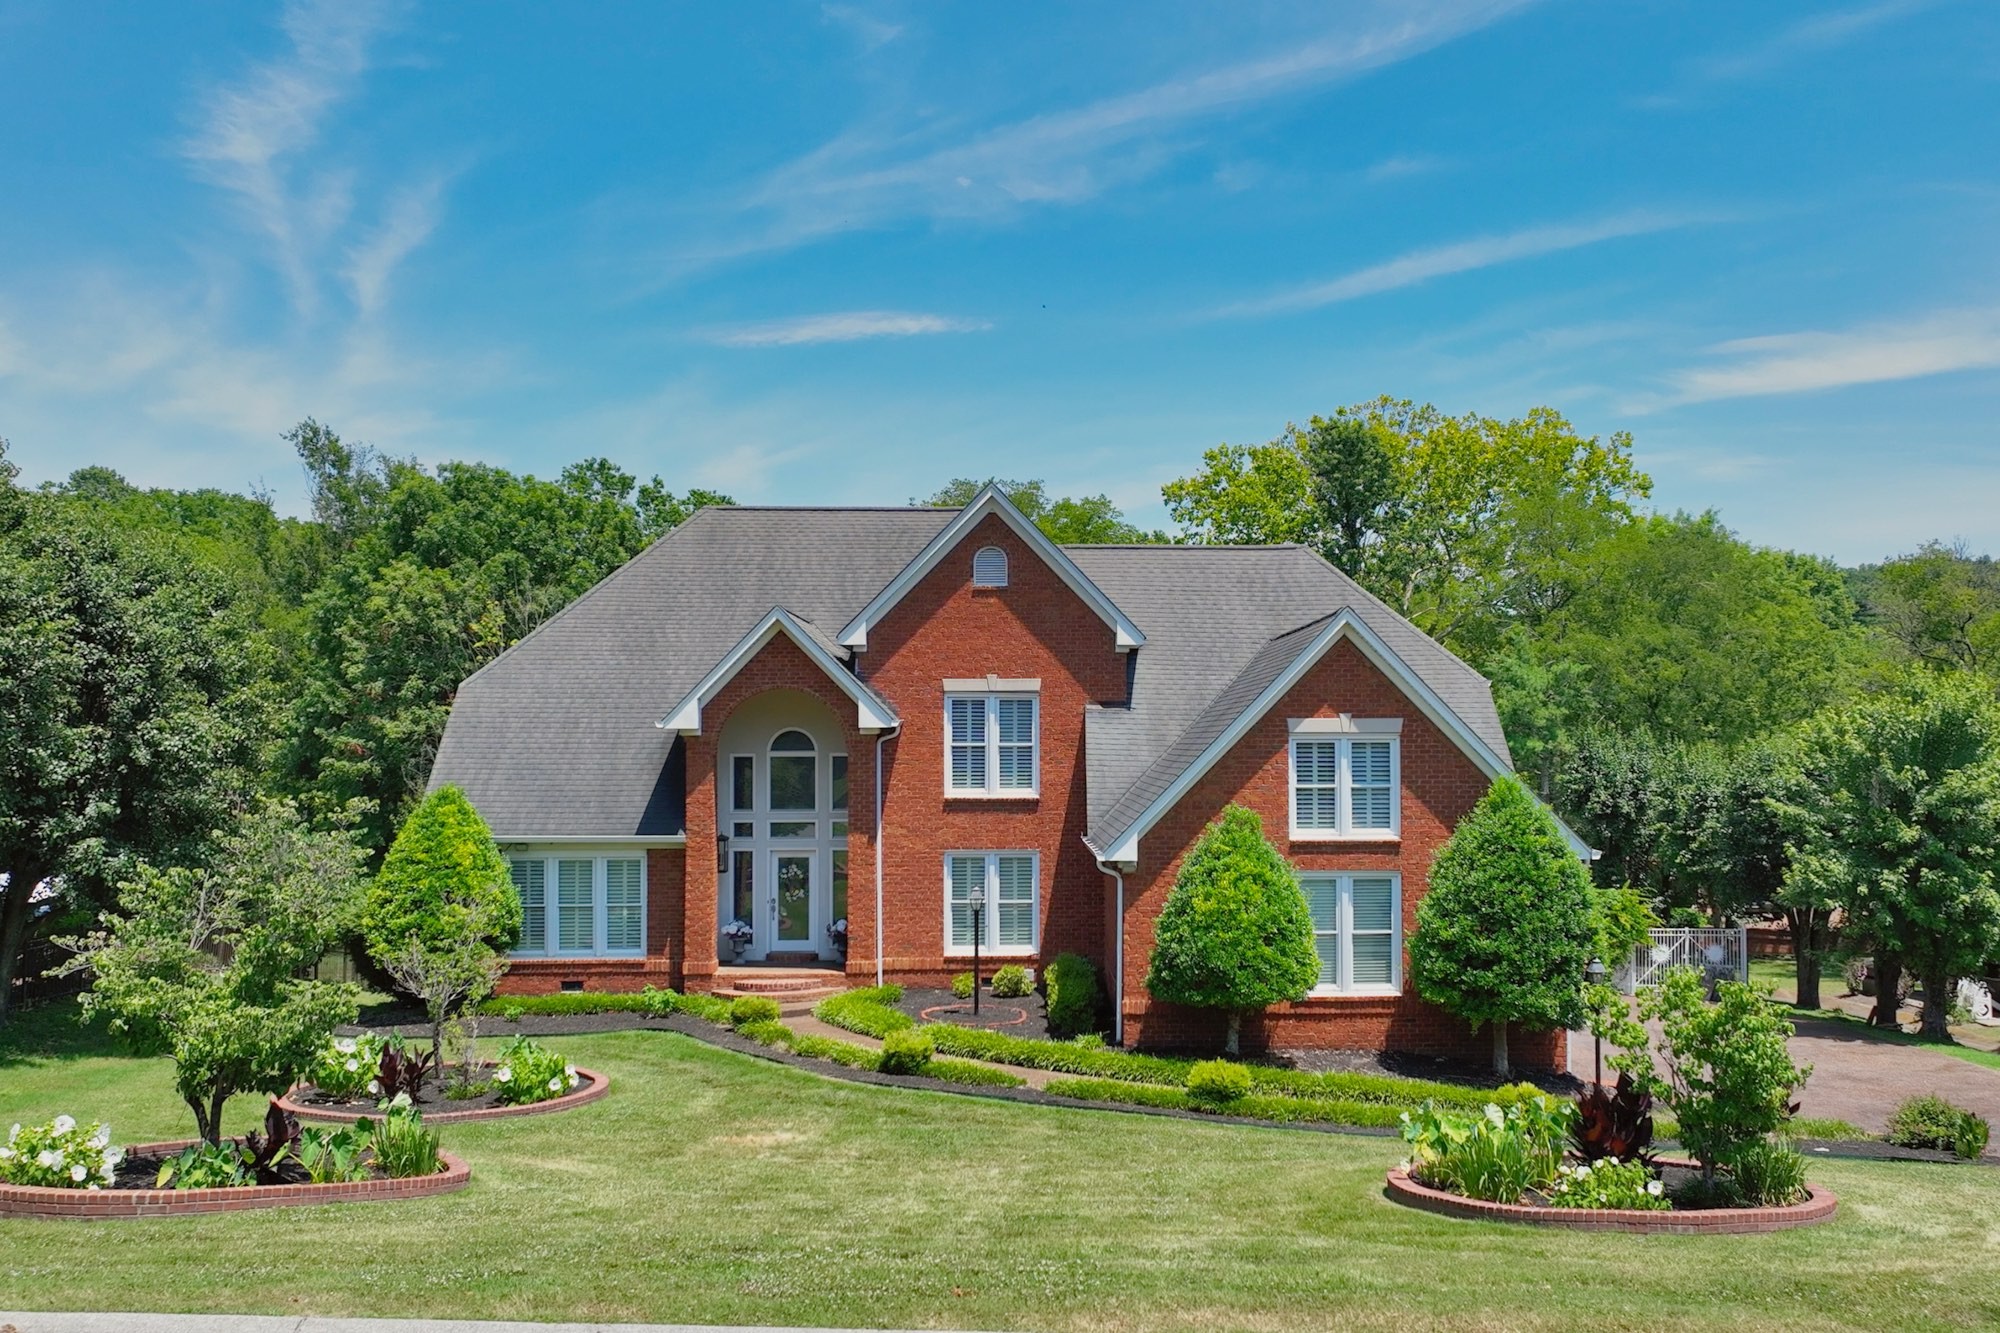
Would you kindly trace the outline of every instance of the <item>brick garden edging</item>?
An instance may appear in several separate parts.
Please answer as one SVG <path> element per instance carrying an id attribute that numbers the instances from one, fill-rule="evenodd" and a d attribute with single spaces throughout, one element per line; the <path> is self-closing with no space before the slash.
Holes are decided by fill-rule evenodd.
<path id="1" fill-rule="evenodd" d="M 347 1182 L 259 1185 L 184 1190 L 166 1189 L 120 1189 L 98 1190 L 0 1185 L 0 1216 L 24 1216 L 84 1220 L 171 1216 L 283 1206 L 408 1199 L 454 1192 L 469 1183 L 470 1167 L 451 1153 L 440 1153 L 446 1170 L 425 1177 L 381 1178 Z M 176 1141 L 133 1146 L 127 1153 L 149 1155 L 179 1151 L 196 1141 Z"/>
<path id="2" fill-rule="evenodd" d="M 603 1074 L 577 1065 L 576 1072 L 583 1085 L 574 1091 L 561 1096 L 530 1104 L 495 1106 L 463 1110 L 424 1111 L 423 1118 L 425 1125 L 440 1125 L 564 1111 L 598 1099 L 608 1091 L 609 1078 Z M 293 1088 L 277 1100 L 281 1108 L 304 1120 L 326 1123 L 349 1123 L 359 1115 L 367 1115 L 368 1111 L 341 1110 L 330 1106 L 310 1104 L 295 1100 L 293 1096 L 309 1085 L 302 1084 Z"/>
<path id="3" fill-rule="evenodd" d="M 1650 1211 L 1621 1209 L 1553 1208 L 1478 1200 L 1424 1186 L 1399 1167 L 1388 1170 L 1385 1193 L 1396 1203 L 1445 1216 L 1509 1222 L 1583 1231 L 1612 1231 L 1637 1234 L 1739 1234 L 1772 1232 L 1821 1223 L 1834 1216 L 1838 1202 L 1834 1193 L 1822 1187 L 1809 1187 L 1806 1201 L 1782 1207 Z"/>

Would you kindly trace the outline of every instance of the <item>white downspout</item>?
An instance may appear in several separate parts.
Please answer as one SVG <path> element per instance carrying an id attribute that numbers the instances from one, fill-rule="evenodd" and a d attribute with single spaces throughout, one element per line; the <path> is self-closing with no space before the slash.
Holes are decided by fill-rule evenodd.
<path id="1" fill-rule="evenodd" d="M 873 833 L 875 856 L 874 896 L 875 926 L 876 984 L 881 987 L 885 980 L 883 947 L 884 943 L 883 836 L 884 784 L 883 775 L 883 746 L 885 741 L 899 733 L 899 726 L 878 733 L 873 777 L 875 792 L 875 820 Z"/>
<path id="2" fill-rule="evenodd" d="M 1113 878 L 1115 886 L 1115 899 L 1113 945 L 1113 1035 L 1115 1044 L 1123 1046 L 1124 938 L 1124 883 L 1122 873 L 1111 863 L 1100 860 L 1097 863 L 1100 870 Z"/>

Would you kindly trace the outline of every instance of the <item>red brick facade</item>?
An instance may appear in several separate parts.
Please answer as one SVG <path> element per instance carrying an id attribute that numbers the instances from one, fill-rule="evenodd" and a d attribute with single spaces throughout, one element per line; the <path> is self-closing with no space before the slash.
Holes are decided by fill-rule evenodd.
<path id="1" fill-rule="evenodd" d="M 948 851 L 1033 851 L 1039 853 L 1038 951 L 1031 965 L 1071 950 L 1093 958 L 1110 986 L 1116 925 L 1110 881 L 1086 846 L 1085 716 L 1089 705 L 1123 706 L 1129 673 L 1109 626 L 998 516 L 988 516 L 871 628 L 856 673 L 892 703 L 901 717 L 901 732 L 884 743 L 883 972 L 892 981 L 936 985 L 967 965 L 944 950 L 944 857 Z M 1184 853 L 1226 804 L 1238 801 L 1261 814 L 1268 834 L 1302 870 L 1394 870 L 1402 875 L 1403 931 L 1408 938 L 1434 851 L 1489 785 L 1477 766 L 1353 645 L 1341 641 L 1142 840 L 1139 865 L 1125 876 L 1125 1040 L 1157 1047 L 1214 1046 L 1222 1034 L 1218 1017 L 1153 1003 L 1143 986 L 1154 925 Z M 705 991 L 716 984 L 719 892 L 716 868 L 718 737 L 735 709 L 770 690 L 812 694 L 838 719 L 849 765 L 849 977 L 859 984 L 876 976 L 875 865 L 875 735 L 859 731 L 855 703 L 791 639 L 779 634 L 702 708 L 702 734 L 686 737 L 686 847 L 648 852 L 648 956 L 642 960 L 538 959 L 517 961 L 502 988 L 512 993 L 555 991 L 568 981 L 590 989 L 630 990 L 649 983 Z M 1289 768 L 1287 719 L 1341 715 L 1401 719 L 1401 840 L 1344 843 L 1288 842 Z M 1040 681 L 1039 796 L 1026 798 L 947 798 L 944 681 L 989 676 Z M 1408 1050 L 1484 1058 L 1489 1038 L 1414 997 L 1406 980 L 1401 996 L 1316 998 L 1275 1009 L 1244 1026 L 1247 1045 Z M 1009 554 L 1009 587 L 975 590 L 970 581 L 970 553 L 990 544 Z M 1562 1034 L 1515 1033 L 1512 1058 L 1528 1067 L 1560 1064 Z"/>

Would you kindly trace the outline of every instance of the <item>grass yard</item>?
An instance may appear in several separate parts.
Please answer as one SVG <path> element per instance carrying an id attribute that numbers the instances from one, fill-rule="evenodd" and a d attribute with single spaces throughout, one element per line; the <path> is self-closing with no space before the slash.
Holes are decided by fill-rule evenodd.
<path id="1" fill-rule="evenodd" d="M 68 1308 L 344 1315 L 1078 1329 L 1245 1328 L 1569 1329 L 1990 1327 L 2000 1324 L 2000 1172 L 1965 1168 L 1821 1161 L 1813 1176 L 1841 1194 L 1841 1215 L 1826 1227 L 1756 1238 L 1599 1237 L 1430 1218 L 1383 1200 L 1382 1171 L 1401 1156 L 1395 1140 L 1205 1125 L 1104 1112 L 1070 1111 L 839 1083 L 659 1032 L 566 1038 L 558 1048 L 615 1079 L 606 1099 L 568 1114 L 445 1128 L 445 1145 L 473 1163 L 473 1186 L 441 1199 L 87 1225 L 0 1219 L 0 1309 Z M 109 1119 L 120 1142 L 191 1133 L 164 1061 L 124 1059 L 40 1016 L 0 1047 L 0 1124 L 67 1113 Z M 231 1109 L 246 1128 L 260 1108 L 246 1100 Z"/>
<path id="2" fill-rule="evenodd" d="M 1824 1002 L 1840 998 L 1847 1007 L 1827 1007 L 1815 1010 L 1795 1010 L 1795 1015 L 1844 1023 L 1873 1039 L 1890 1043 L 1920 1046 L 1985 1068 L 2000 1069 L 2000 1033 L 2000 1028 L 1959 1027 L 1954 1029 L 1955 1042 L 1933 1041 L 1911 1032 L 1893 1031 L 1873 1026 L 1866 1019 L 1866 1010 L 1874 1002 L 1841 996 L 1845 986 L 1837 969 L 1822 977 L 1821 997 Z M 1793 1004 L 1796 993 L 1796 974 L 1791 957 L 1752 959 L 1749 968 L 1751 982 L 1772 987 L 1780 1000 Z"/>

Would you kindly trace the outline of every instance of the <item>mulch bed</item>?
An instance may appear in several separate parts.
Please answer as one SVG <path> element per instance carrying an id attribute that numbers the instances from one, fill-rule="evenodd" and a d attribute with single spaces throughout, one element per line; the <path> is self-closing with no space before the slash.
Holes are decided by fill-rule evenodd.
<path id="1" fill-rule="evenodd" d="M 1049 1036 L 1044 999 L 1037 991 L 1023 997 L 1002 999 L 994 997 L 982 987 L 979 1003 L 980 1011 L 975 1017 L 970 999 L 958 999 L 948 989 L 926 988 L 906 988 L 896 1008 L 923 1022 L 945 1022 L 964 1027 L 997 1030 L 1013 1036 L 1044 1038 Z"/>
<path id="2" fill-rule="evenodd" d="M 478 1110 L 503 1105 L 496 1093 L 490 1090 L 471 1097 L 452 1098 L 448 1092 L 450 1084 L 431 1079 L 422 1084 L 418 1095 L 412 1099 L 414 1108 L 427 1117 L 439 1112 Z M 370 1096 L 354 1099 L 338 1098 L 308 1085 L 289 1094 L 290 1100 L 302 1106 L 351 1113 L 355 1116 L 375 1117 L 382 1114 L 377 1098 Z"/>
<path id="3" fill-rule="evenodd" d="M 1551 1207 L 1538 1192 L 1529 1191 L 1519 1203 L 1508 1204 L 1478 1199 L 1426 1185 L 1400 1166 L 1387 1172 L 1385 1195 L 1398 1204 L 1446 1216 L 1576 1230 L 1632 1233 L 1729 1234 L 1765 1233 L 1816 1224 L 1830 1219 L 1837 1209 L 1837 1198 L 1824 1187 L 1809 1186 L 1807 1197 L 1796 1204 L 1770 1207 L 1681 1206 L 1660 1210 L 1569 1208 Z M 1700 1171 L 1687 1162 L 1659 1162 L 1659 1172 L 1670 1196 L 1700 1180 Z"/>
<path id="4" fill-rule="evenodd" d="M 152 1190 L 160 1187 L 156 1184 L 161 1167 L 177 1155 L 177 1151 L 129 1151 L 115 1169 L 114 1180 L 107 1188 L 114 1190 Z M 289 1157 L 274 1170 L 275 1180 L 251 1182 L 259 1186 L 305 1184 L 310 1182 L 308 1172 L 295 1158 Z"/>
<path id="5" fill-rule="evenodd" d="M 1268 1062 L 1313 1073 L 1346 1072 L 1415 1078 L 1482 1088 L 1492 1087 L 1493 1077 L 1489 1064 L 1412 1053 L 1314 1049 L 1310 1050 L 1278 1050 L 1270 1052 Z M 1511 1074 L 1512 1081 L 1531 1083 L 1554 1095 L 1573 1096 L 1586 1085 L 1569 1074 L 1523 1069 Z"/>

